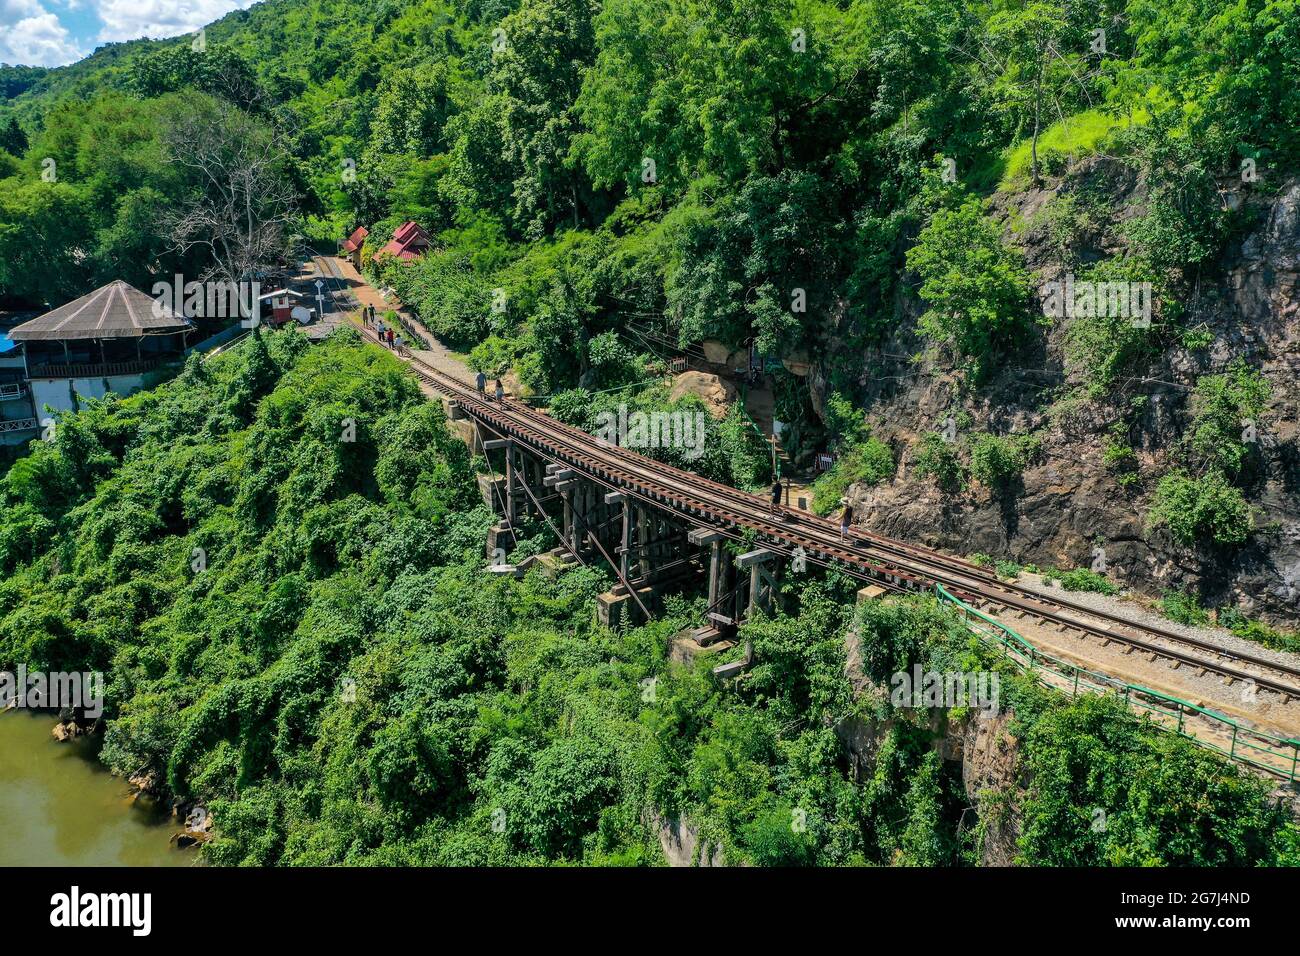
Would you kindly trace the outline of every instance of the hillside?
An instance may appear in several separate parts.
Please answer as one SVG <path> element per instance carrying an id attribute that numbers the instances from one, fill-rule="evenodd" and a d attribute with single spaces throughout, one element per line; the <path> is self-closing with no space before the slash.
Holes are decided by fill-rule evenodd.
<path id="1" fill-rule="evenodd" d="M 927 598 L 852 609 L 853 583 L 831 576 L 790 585 L 791 612 L 745 625 L 761 664 L 732 688 L 711 679 L 710 660 L 683 660 L 672 635 L 702 617 L 703 598 L 681 597 L 653 624 L 614 631 L 594 625 L 593 603 L 607 576 L 592 567 L 503 579 L 484 570 L 480 544 L 490 516 L 477 500 L 465 449 L 392 358 L 346 331 L 315 347 L 293 331 L 252 338 L 208 364 L 194 358 L 181 376 L 152 392 L 97 404 L 62 421 L 56 436 L 10 470 L 0 487 L 0 668 L 103 668 L 110 677 L 101 759 L 136 785 L 192 811 L 211 810 L 216 836 L 203 851 L 215 864 L 410 865 L 660 864 L 680 857 L 683 834 L 704 861 L 765 865 L 1038 863 L 1070 865 L 1295 863 L 1300 834 L 1266 783 L 1131 714 L 1111 697 L 1069 701 L 1028 682 L 981 650 L 961 624 Z M 988 720 L 967 708 L 937 720 L 884 694 L 889 674 L 912 668 L 992 667 L 1002 673 L 1002 714 Z M 1105 828 L 1077 808 L 1105 808 Z"/>
<path id="2" fill-rule="evenodd" d="M 161 227 L 201 200 L 205 186 L 185 172 L 175 134 L 210 96 L 230 101 L 266 130 L 297 203 L 284 242 L 328 246 L 360 223 L 372 229 L 362 258 L 444 340 L 574 409 L 592 392 L 655 381 L 656 361 L 706 340 L 812 364 L 806 379 L 779 369 L 767 378 L 795 466 L 828 449 L 842 461 L 817 497 L 827 507 L 850 487 L 869 524 L 915 536 L 935 506 L 945 518 L 928 536 L 948 547 L 1034 564 L 1087 565 L 1102 548 L 1121 582 L 1153 596 L 1180 589 L 1233 613 L 1293 624 L 1300 599 L 1295 507 L 1296 257 L 1300 28 L 1294 2 L 1021 4 L 772 2 L 746 6 L 544 0 L 487 4 L 273 0 L 225 17 L 196 38 L 114 45 L 69 68 L 11 77 L 18 92 L 1 107 L 23 130 L 0 161 L 0 301 L 18 307 L 63 300 L 114 277 L 137 282 L 210 268 L 194 248 L 183 255 Z M 1043 312 L 1045 284 L 1065 279 L 1135 285 L 1149 302 L 1142 324 Z M 369 257 L 409 218 L 433 234 L 437 251 L 420 263 L 375 270 Z"/>
<path id="3" fill-rule="evenodd" d="M 612 415 L 677 411 L 700 417 L 701 446 L 648 448 L 652 456 L 748 490 L 770 488 L 774 458 L 827 516 L 849 503 L 857 525 L 968 556 L 1006 578 L 1034 570 L 1078 590 L 1128 590 L 1183 625 L 1215 623 L 1276 650 L 1300 651 L 1300 17 L 1297 0 L 844 0 L 377 0 L 266 0 L 185 37 L 109 45 L 59 70 L 0 67 L 0 313 L 44 310 L 106 284 L 278 277 L 365 225 L 358 268 L 450 349 L 560 420 L 594 432 Z M 257 332 L 209 362 L 193 356 L 171 382 L 59 415 L 49 440 L 7 450 L 0 492 L 0 668 L 102 669 L 110 682 L 99 759 L 135 786 L 182 810 L 210 808 L 216 829 L 204 852 L 214 864 L 1297 865 L 1300 831 L 1272 785 L 1099 695 L 1070 699 L 1027 680 L 928 596 L 855 604 L 857 583 L 831 569 L 783 580 L 784 610 L 747 619 L 736 638 L 755 652 L 744 679 L 723 683 L 682 634 L 706 621 L 705 598 L 684 586 L 651 624 L 601 627 L 595 599 L 612 586 L 603 564 L 504 577 L 483 567 L 490 514 L 474 484 L 482 468 L 395 358 L 345 330 L 312 347 L 295 332 Z M 898 705 L 887 687 L 914 667 L 999 676 L 1003 710 Z M 376 255 L 408 220 L 422 226 L 431 248 L 410 262 Z M 557 546 L 548 527 L 520 528 L 513 563 Z"/>

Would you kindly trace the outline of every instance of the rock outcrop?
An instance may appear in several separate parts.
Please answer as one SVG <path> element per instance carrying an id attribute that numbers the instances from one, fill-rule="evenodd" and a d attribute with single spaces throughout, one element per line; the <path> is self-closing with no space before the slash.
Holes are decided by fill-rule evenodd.
<path id="1" fill-rule="evenodd" d="M 1206 332 L 1208 347 L 1171 347 L 1124 396 L 1095 400 L 1062 400 L 1075 384 L 1065 365 L 1066 327 L 1062 321 L 1045 330 L 1041 341 L 996 369 L 973 395 L 963 394 L 956 377 L 939 366 L 909 360 L 923 347 L 912 330 L 923 304 L 900 295 L 895 337 L 866 359 L 861 384 L 874 433 L 893 447 L 901 465 L 894 482 L 873 488 L 855 486 L 848 494 L 858 518 L 868 529 L 966 554 L 980 552 L 1020 562 L 1064 567 L 1089 566 L 1103 548 L 1108 573 L 1127 587 L 1154 596 L 1172 588 L 1199 590 L 1207 604 L 1235 606 L 1244 612 L 1294 626 L 1300 614 L 1300 182 L 1293 179 L 1275 193 L 1245 198 L 1256 224 L 1203 272 L 1185 307 L 1182 325 Z M 1260 469 L 1244 490 L 1256 513 L 1256 532 L 1247 544 L 1237 549 L 1183 548 L 1146 521 L 1157 478 L 1183 463 L 1178 442 L 1189 420 L 1189 392 L 1201 375 L 1222 370 L 1237 357 L 1265 374 L 1273 387 L 1273 403 L 1258 424 Z M 1023 249 L 1028 267 L 1042 280 L 1063 272 L 1058 242 L 1035 215 L 1054 196 L 1085 188 L 1113 213 L 1110 229 L 1082 231 L 1070 253 L 1079 267 L 1115 253 L 1119 222 L 1141 212 L 1145 192 L 1135 173 L 1121 162 L 1098 158 L 1080 164 L 1066 179 L 1041 190 L 995 196 L 994 209 L 1007 217 L 1006 241 Z M 1042 438 L 1042 454 L 1015 486 L 997 494 L 976 484 L 957 494 L 942 494 L 932 482 L 909 476 L 916 440 L 926 432 L 939 430 L 958 409 L 971 415 L 962 432 L 1035 433 Z M 1132 413 L 1134 396 L 1143 400 L 1131 435 L 1140 481 L 1121 486 L 1103 459 L 1109 426 Z M 810 375 L 814 408 L 824 404 L 825 374 Z"/>

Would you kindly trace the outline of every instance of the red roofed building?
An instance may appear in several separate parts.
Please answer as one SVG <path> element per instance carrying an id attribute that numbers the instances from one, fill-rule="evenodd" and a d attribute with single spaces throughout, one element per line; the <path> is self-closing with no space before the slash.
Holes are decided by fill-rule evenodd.
<path id="1" fill-rule="evenodd" d="M 369 234 L 367 229 L 363 226 L 359 226 L 340 246 L 340 257 L 351 259 L 354 266 L 359 270 L 361 266 L 361 250 L 365 239 Z"/>
<path id="2" fill-rule="evenodd" d="M 376 254 L 376 258 L 393 255 L 401 261 L 409 261 L 422 257 L 431 246 L 431 241 L 423 228 L 413 221 L 408 221 L 395 232 L 393 239 Z"/>

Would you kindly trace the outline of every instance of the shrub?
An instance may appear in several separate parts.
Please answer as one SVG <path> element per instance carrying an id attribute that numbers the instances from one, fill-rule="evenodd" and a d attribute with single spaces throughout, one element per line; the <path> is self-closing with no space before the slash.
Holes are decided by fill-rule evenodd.
<path id="1" fill-rule="evenodd" d="M 618 386 L 637 379 L 641 377 L 641 367 L 635 356 L 627 347 L 622 344 L 615 332 L 610 331 L 592 337 L 587 344 L 587 359 L 591 369 L 595 373 L 597 386 L 603 388 Z"/>
<path id="2" fill-rule="evenodd" d="M 1193 593 L 1182 591 L 1168 591 L 1164 595 L 1158 605 L 1163 615 L 1178 623 L 1195 626 L 1202 626 L 1209 623 L 1209 613 L 1201 606 L 1198 598 Z"/>
<path id="3" fill-rule="evenodd" d="M 490 377 L 497 377 L 503 374 L 511 365 L 515 357 L 515 342 L 498 336 L 490 336 L 470 350 L 467 360 L 468 366 L 475 371 L 481 371 Z"/>
<path id="4" fill-rule="evenodd" d="M 888 445 L 873 436 L 863 442 L 853 445 L 831 470 L 817 479 L 813 486 L 813 510 L 819 514 L 828 514 L 837 508 L 840 499 L 851 485 L 857 483 L 874 485 L 892 478 L 895 467 L 893 455 Z"/>
<path id="5" fill-rule="evenodd" d="M 1104 464 L 1116 477 L 1122 483 L 1128 483 L 1132 479 L 1136 479 L 1137 456 L 1135 450 L 1127 443 L 1126 428 L 1122 423 L 1118 423 L 1110 429 L 1104 444 L 1102 459 Z"/>
<path id="6" fill-rule="evenodd" d="M 1257 620 L 1249 618 L 1233 607 L 1220 610 L 1219 619 L 1220 625 L 1226 627 L 1239 637 L 1256 642 L 1272 649 L 1296 653 L 1300 653 L 1300 633 L 1279 631 Z"/>
<path id="7" fill-rule="evenodd" d="M 590 391 L 584 388 L 575 388 L 555 393 L 549 400 L 547 411 L 555 419 L 578 428 L 589 431 L 594 427 L 595 417 L 593 405 L 594 397 Z"/>
<path id="8" fill-rule="evenodd" d="M 1017 578 L 1023 568 L 1015 562 L 1002 560 L 995 563 L 995 572 L 999 577 L 1013 580 Z"/>
<path id="9" fill-rule="evenodd" d="M 1202 376 L 1192 395 L 1193 414 L 1188 443 L 1199 459 L 1229 475 L 1239 471 L 1248 453 L 1245 435 L 1247 427 L 1242 422 L 1252 422 L 1264 412 L 1271 394 L 1271 388 L 1262 374 L 1249 368 L 1238 359 L 1226 374 Z"/>
<path id="10" fill-rule="evenodd" d="M 953 443 L 945 440 L 939 433 L 931 432 L 923 436 L 920 443 L 920 448 L 913 461 L 913 473 L 920 478 L 933 477 L 937 485 L 946 492 L 952 493 L 960 489 L 964 483 L 964 470 Z"/>
<path id="11" fill-rule="evenodd" d="M 1115 595 L 1119 593 L 1119 588 L 1103 575 L 1089 569 L 1080 568 L 1052 575 L 1054 579 L 1059 581 L 1064 589 L 1068 591 L 1100 593 L 1106 595 Z"/>
<path id="12" fill-rule="evenodd" d="M 1037 439 L 1030 436 L 1012 437 L 1001 437 L 990 434 L 982 434 L 975 439 L 971 448 L 971 474 L 988 488 L 1005 489 L 1019 478 L 1027 464 L 1038 452 L 1039 444 Z"/>
<path id="13" fill-rule="evenodd" d="M 1190 548 L 1205 542 L 1226 546 L 1241 544 L 1248 539 L 1254 527 L 1253 511 L 1239 490 L 1229 484 L 1217 470 L 1195 478 L 1181 471 L 1175 471 L 1162 478 L 1158 484 L 1148 517 L 1148 523 L 1153 527 L 1166 526 L 1175 541 Z"/>

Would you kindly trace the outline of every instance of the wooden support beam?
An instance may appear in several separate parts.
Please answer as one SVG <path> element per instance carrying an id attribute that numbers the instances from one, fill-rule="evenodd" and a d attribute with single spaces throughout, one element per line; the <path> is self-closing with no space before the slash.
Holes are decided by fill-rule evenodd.
<path id="1" fill-rule="evenodd" d="M 610 505 L 617 504 L 626 504 L 626 495 L 622 492 L 610 492 L 605 495 L 604 499 L 605 503 Z"/>
<path id="2" fill-rule="evenodd" d="M 637 531 L 639 575 L 643 577 L 650 573 L 650 552 L 648 546 L 651 539 L 650 521 L 645 508 L 638 506 L 636 510 L 636 519 Z"/>
<path id="3" fill-rule="evenodd" d="M 743 554 L 736 558 L 736 565 L 741 568 L 745 568 L 753 566 L 781 556 L 779 552 L 767 549 L 759 549 Z"/>
<path id="4" fill-rule="evenodd" d="M 509 439 L 493 439 L 482 441 L 484 451 L 493 451 L 507 449 L 511 443 Z"/>
<path id="5" fill-rule="evenodd" d="M 694 528 L 688 534 L 688 540 L 690 544 L 698 546 L 709 545 L 726 540 L 727 536 L 720 532 L 706 528 Z"/>

